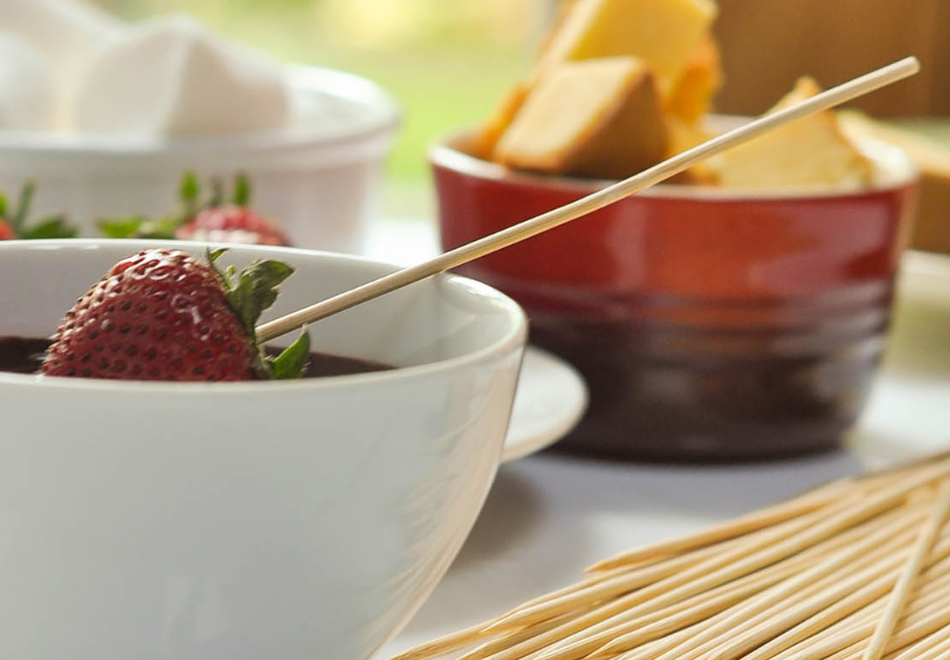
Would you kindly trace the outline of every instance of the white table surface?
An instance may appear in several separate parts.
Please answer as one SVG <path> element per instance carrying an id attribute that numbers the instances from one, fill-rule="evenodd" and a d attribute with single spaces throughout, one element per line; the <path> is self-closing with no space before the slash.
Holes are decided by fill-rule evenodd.
<path id="1" fill-rule="evenodd" d="M 575 581 L 585 567 L 612 554 L 646 543 L 686 532 L 773 503 L 830 480 L 950 446 L 950 434 L 944 413 L 950 409 L 950 292 L 943 281 L 900 303 L 885 365 L 864 415 L 840 452 L 800 459 L 738 466 L 668 466 L 614 463 L 543 453 L 502 466 L 481 515 L 454 565 L 407 627 L 375 656 L 381 660 L 413 645 L 491 617 L 524 601 Z M 394 263 L 412 263 L 434 253 L 437 248 L 432 224 L 420 221 L 385 221 L 375 225 L 367 253 Z M 947 265 L 916 258 L 914 271 Z"/>

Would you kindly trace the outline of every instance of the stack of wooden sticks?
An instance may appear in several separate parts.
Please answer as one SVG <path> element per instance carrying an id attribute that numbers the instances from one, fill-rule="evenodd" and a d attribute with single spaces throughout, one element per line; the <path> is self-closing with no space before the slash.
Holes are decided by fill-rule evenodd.
<path id="1" fill-rule="evenodd" d="M 943 456 L 885 473 L 834 482 L 787 502 L 686 537 L 627 552 L 594 565 L 584 580 L 526 603 L 497 618 L 422 645 L 401 654 L 395 660 L 421 660 L 450 654 L 458 660 L 897 660 L 944 660 L 950 658 L 950 525 L 946 525 L 950 506 L 950 458 Z"/>

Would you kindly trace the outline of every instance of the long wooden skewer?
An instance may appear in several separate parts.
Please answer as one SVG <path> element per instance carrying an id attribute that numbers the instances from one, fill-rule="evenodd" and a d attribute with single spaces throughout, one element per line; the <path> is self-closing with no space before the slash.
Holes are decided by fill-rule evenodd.
<path id="1" fill-rule="evenodd" d="M 883 491 L 842 509 L 832 507 L 827 518 L 808 527 L 798 535 L 751 553 L 717 569 L 708 570 L 701 564 L 619 598 L 609 601 L 592 611 L 522 643 L 490 656 L 469 652 L 458 660 L 519 660 L 544 655 L 544 648 L 581 634 L 588 635 L 601 633 L 628 618 L 654 610 L 772 564 L 780 559 L 802 551 L 820 540 L 839 534 L 862 521 L 876 516 L 896 506 L 911 492 L 936 480 L 950 475 L 950 459 L 928 467 Z M 513 623 L 503 619 L 486 626 L 485 632 Z"/>
<path id="2" fill-rule="evenodd" d="M 681 153 L 644 171 L 573 202 L 447 252 L 427 261 L 398 271 L 257 327 L 256 334 L 259 341 L 264 342 L 415 282 L 441 273 L 576 219 L 672 177 L 701 161 L 802 117 L 831 108 L 915 74 L 920 70 L 919 61 L 914 57 L 908 57 L 830 89 L 786 109 L 769 114 Z"/>
<path id="3" fill-rule="evenodd" d="M 888 605 L 899 592 L 902 603 L 882 660 L 950 624 L 950 615 L 940 608 L 950 603 L 950 525 L 942 524 L 950 507 L 948 485 L 937 495 L 935 482 L 950 482 L 950 457 L 941 454 L 940 459 L 870 479 L 850 479 L 850 489 L 817 511 L 805 508 L 797 517 L 765 528 L 757 528 L 713 546 L 679 541 L 683 549 L 654 559 L 656 563 L 612 573 L 606 580 L 583 580 L 581 589 L 553 592 L 554 608 L 536 610 L 545 597 L 462 632 L 405 652 L 395 660 L 428 660 L 440 652 L 469 647 L 456 660 L 689 660 L 742 657 L 746 660 L 797 660 L 801 651 L 813 660 L 835 655 L 835 660 L 861 660 Z M 654 571 L 652 584 L 637 584 L 630 593 L 619 592 L 613 583 L 618 577 Z M 783 526 L 798 528 L 795 533 L 762 546 L 761 540 Z M 926 650 L 950 651 L 950 642 L 941 636 L 927 642 Z M 894 587 L 905 572 L 918 576 L 910 592 Z M 718 549 L 727 563 L 723 567 L 706 551 Z M 585 592 L 585 596 L 565 608 L 562 599 Z M 671 576 L 662 567 L 672 563 L 682 570 Z M 586 592 L 592 587 L 604 590 L 600 598 Z M 910 555 L 921 558 L 908 564 Z"/>
<path id="4" fill-rule="evenodd" d="M 750 533 L 797 517 L 805 513 L 819 509 L 837 500 L 853 486 L 853 479 L 845 478 L 831 483 L 788 501 L 708 528 L 698 533 L 656 543 L 619 554 L 601 561 L 588 568 L 588 572 L 602 571 L 617 568 L 637 561 L 690 550 L 697 547 L 710 546 L 728 539 L 739 537 Z"/>
<path id="5" fill-rule="evenodd" d="M 910 492 L 934 481 L 950 475 L 950 460 L 945 460 L 923 469 L 889 488 L 868 497 L 859 503 L 842 509 L 831 508 L 826 518 L 811 521 L 805 516 L 799 521 L 800 532 L 792 536 L 776 540 L 764 547 L 758 545 L 697 564 L 683 571 L 610 602 L 599 612 L 591 613 L 588 621 L 576 620 L 569 625 L 579 628 L 570 634 L 589 627 L 589 632 L 599 632 L 609 619 L 621 612 L 629 614 L 635 605 L 642 606 L 649 601 L 654 608 L 659 601 L 672 602 L 682 595 L 687 595 L 710 588 L 796 553 L 821 540 L 837 534 L 850 527 L 893 507 Z M 489 626 L 485 630 L 499 630 L 504 628 L 530 624 L 532 620 L 529 613 L 522 612 L 510 617 L 505 617 Z M 515 660 L 511 657 L 494 660 Z"/>
<path id="6" fill-rule="evenodd" d="M 880 621 L 869 644 L 862 657 L 863 660 L 879 660 L 884 654 L 888 643 L 924 562 L 931 551 L 950 510 L 950 479 L 942 483 L 937 503 L 933 510 L 932 515 L 924 527 L 914 551 L 907 563 L 904 571 L 895 587 L 884 616 Z"/>

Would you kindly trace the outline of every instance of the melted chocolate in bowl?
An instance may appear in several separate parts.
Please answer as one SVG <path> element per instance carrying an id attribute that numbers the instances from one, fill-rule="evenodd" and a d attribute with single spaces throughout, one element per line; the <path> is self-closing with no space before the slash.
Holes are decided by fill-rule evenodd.
<path id="1" fill-rule="evenodd" d="M 44 354 L 50 343 L 48 339 L 13 337 L 0 337 L 0 371 L 29 374 L 39 371 Z"/>
<path id="2" fill-rule="evenodd" d="M 39 371 L 43 357 L 50 343 L 49 339 L 16 337 L 0 337 L 0 372 L 31 374 Z M 366 373 L 389 370 L 395 367 L 375 362 L 320 353 L 311 353 L 308 369 L 305 378 L 315 378 Z M 275 354 L 279 351 L 267 348 L 268 352 Z"/>

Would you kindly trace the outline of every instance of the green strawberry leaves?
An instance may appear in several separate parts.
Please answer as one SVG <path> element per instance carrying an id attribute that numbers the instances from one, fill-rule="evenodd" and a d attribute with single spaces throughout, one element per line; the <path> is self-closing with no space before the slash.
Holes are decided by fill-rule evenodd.
<path id="1" fill-rule="evenodd" d="M 227 293 L 228 301 L 249 333 L 253 332 L 254 326 L 264 310 L 268 309 L 276 300 L 278 293 L 277 287 L 293 273 L 293 269 L 282 262 L 271 260 L 256 260 L 247 266 L 239 273 L 237 281 Z"/>
<path id="2" fill-rule="evenodd" d="M 167 239 L 173 238 L 179 223 L 177 218 L 162 218 L 154 220 L 141 216 L 116 219 L 103 219 L 98 222 L 99 229 L 106 238 L 134 238 Z"/>
<path id="3" fill-rule="evenodd" d="M 225 188 L 220 179 L 216 178 L 210 179 L 209 184 L 211 191 L 208 199 L 203 199 L 203 189 L 198 176 L 190 171 L 184 174 L 179 185 L 179 195 L 180 208 L 178 212 L 165 217 L 154 219 L 139 215 L 125 218 L 102 218 L 97 224 L 103 235 L 108 238 L 130 238 L 173 239 L 178 229 L 190 221 L 203 210 L 218 208 L 227 204 L 243 207 L 247 207 L 251 199 L 251 186 L 248 177 L 242 173 L 238 173 L 235 177 L 230 198 L 227 197 Z"/>
<path id="4" fill-rule="evenodd" d="M 221 280 L 229 305 L 247 332 L 257 354 L 255 369 L 259 377 L 266 379 L 283 379 L 300 378 L 305 374 L 309 359 L 310 340 L 308 331 L 305 326 L 296 341 L 274 358 L 264 355 L 255 335 L 255 328 L 262 313 L 273 305 L 279 293 L 279 285 L 294 273 L 294 269 L 285 263 L 274 260 L 256 260 L 237 273 L 232 265 L 222 272 L 215 263 L 227 249 L 206 250 L 207 262 Z"/>
<path id="5" fill-rule="evenodd" d="M 211 192 L 207 200 L 202 201 L 202 191 L 200 183 L 196 175 L 192 172 L 188 172 L 184 175 L 180 188 L 180 198 L 188 219 L 194 216 L 201 210 L 229 205 L 241 207 L 248 207 L 251 200 L 251 186 L 249 178 L 242 172 L 235 174 L 232 190 L 229 197 L 221 179 L 213 176 L 209 181 Z"/>
<path id="6" fill-rule="evenodd" d="M 36 190 L 35 183 L 27 182 L 21 189 L 15 206 L 11 207 L 4 195 L 0 194 L 0 220 L 9 226 L 16 238 L 24 239 L 73 238 L 79 233 L 76 228 L 68 223 L 64 215 L 51 216 L 28 225 L 29 212 Z"/>
<path id="7" fill-rule="evenodd" d="M 21 228 L 18 235 L 19 239 L 42 239 L 65 238 L 72 238 L 78 235 L 76 228 L 68 224 L 65 216 L 60 215 L 48 218 L 37 223 L 29 227 Z"/>
<path id="8" fill-rule="evenodd" d="M 8 217 L 7 222 L 13 231 L 15 235 L 19 236 L 23 230 L 32 200 L 35 194 L 35 185 L 31 182 L 27 182 L 21 189 L 17 204 Z"/>
<path id="9" fill-rule="evenodd" d="M 251 189 L 250 182 L 246 175 L 240 173 L 236 176 L 231 201 L 233 205 L 245 208 L 250 207 L 251 197 Z"/>
<path id="10" fill-rule="evenodd" d="M 201 190 L 199 181 L 195 173 L 189 171 L 184 174 L 179 186 L 179 197 L 183 205 L 187 206 L 191 204 L 197 204 L 200 197 Z"/>
<path id="11" fill-rule="evenodd" d="M 230 197 L 219 179 L 211 179 L 209 183 L 211 194 L 204 200 L 202 187 L 198 177 L 194 172 L 185 172 L 179 185 L 179 195 L 181 207 L 178 213 L 155 219 L 139 215 L 121 218 L 102 218 L 97 224 L 103 236 L 109 238 L 173 239 L 177 229 L 191 220 L 201 211 L 229 204 L 247 208 L 251 199 L 251 186 L 248 177 L 241 172 L 235 176 Z M 16 239 L 30 239 L 71 238 L 78 235 L 78 230 L 68 222 L 65 215 L 50 216 L 31 224 L 28 223 L 29 211 L 37 189 L 33 182 L 27 182 L 20 191 L 15 204 L 0 192 L 0 221 L 9 227 Z"/>
<path id="12" fill-rule="evenodd" d="M 308 329 L 305 325 L 297 339 L 277 356 L 273 358 L 268 357 L 264 359 L 269 365 L 272 378 L 281 380 L 302 378 L 306 373 L 309 361 L 310 351 L 310 338 Z"/>

